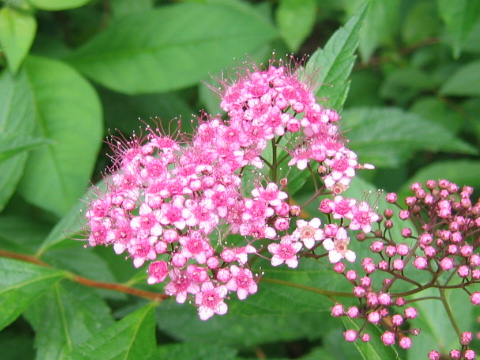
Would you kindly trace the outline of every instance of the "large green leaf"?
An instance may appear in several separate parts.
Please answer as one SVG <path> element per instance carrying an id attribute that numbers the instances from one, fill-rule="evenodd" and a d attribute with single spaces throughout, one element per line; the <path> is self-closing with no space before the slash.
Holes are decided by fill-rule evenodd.
<path id="1" fill-rule="evenodd" d="M 146 360 L 152 359 L 156 349 L 155 332 L 155 320 L 153 314 L 154 303 L 150 303 L 131 314 L 127 316 L 117 323 L 103 331 L 74 349 L 67 357 L 68 360 L 96 360 L 100 359 L 105 360 L 135 360 L 139 359 Z"/>
<path id="2" fill-rule="evenodd" d="M 107 87 L 120 92 L 131 94 L 154 92 L 163 92 L 181 88 L 195 84 L 210 73 L 216 73 L 231 64 L 235 57 L 243 59 L 246 53 L 253 52 L 277 36 L 275 29 L 252 9 L 248 7 L 235 7 L 210 4 L 184 3 L 171 6 L 166 6 L 150 11 L 132 14 L 112 23 L 107 29 L 68 57 L 68 61 L 92 79 Z"/>
<path id="3" fill-rule="evenodd" d="M 290 50 L 294 52 L 298 51 L 303 42 L 313 29 L 316 18 L 316 0 L 280 0 L 279 5 L 276 11 L 276 20 L 282 37 L 287 44 Z"/>
<path id="4" fill-rule="evenodd" d="M 65 276 L 65 272 L 44 267 L 20 261 L 2 258 L 0 258 L 0 330 L 7 326 L 23 313 L 23 311 L 45 292 L 52 287 L 52 285 Z"/>
<path id="5" fill-rule="evenodd" d="M 88 3 L 91 0 L 27 0 L 30 4 L 39 9 L 52 11 L 59 10 L 63 10 L 75 8 L 82 6 Z"/>
<path id="6" fill-rule="evenodd" d="M 197 343 L 183 343 L 181 344 L 172 344 L 159 347 L 157 353 L 157 359 L 168 360 L 234 360 L 235 358 L 236 350 L 226 347 L 209 345 L 200 347 Z"/>
<path id="7" fill-rule="evenodd" d="M 442 126 L 429 121 L 415 114 L 409 113 L 397 108 L 355 108 L 342 113 L 343 121 L 343 128 L 349 131 L 348 136 L 350 141 L 349 146 L 353 151 L 357 152 L 361 161 L 371 163 L 379 167 L 394 167 L 406 161 L 417 150 L 441 151 L 447 151 L 468 154 L 476 154 L 477 150 L 469 144 L 455 137 L 452 133 Z"/>
<path id="8" fill-rule="evenodd" d="M 63 359 L 65 355 L 103 329 L 114 324 L 114 321 L 110 314 L 110 309 L 105 303 L 93 290 L 71 282 L 54 285 L 53 290 L 38 300 L 29 308 L 25 314 L 35 330 L 36 334 L 35 343 L 37 350 L 36 360 Z"/>
<path id="9" fill-rule="evenodd" d="M 95 91 L 88 82 L 69 66 L 61 62 L 38 57 L 28 57 L 25 62 L 25 68 L 31 91 L 35 100 L 35 107 L 36 133 L 41 137 L 51 140 L 53 144 L 34 151 L 30 154 L 20 186 L 20 192 L 28 201 L 57 215 L 64 215 L 83 193 L 88 182 L 101 141 L 102 127 L 101 105 Z"/>
<path id="10" fill-rule="evenodd" d="M 35 18 L 31 15 L 20 12 L 8 6 L 4 6 L 0 11 L 0 42 L 2 45 L 9 64 L 9 66 L 13 73 L 16 73 L 29 50 L 33 42 L 35 35 L 37 26 Z"/>
<path id="11" fill-rule="evenodd" d="M 453 53 L 455 58 L 459 58 L 463 44 L 480 17 L 480 2 L 477 0 L 459 0 L 455 1 L 445 0 L 437 0 L 438 8 L 440 15 L 445 23 L 453 42 Z"/>
<path id="12" fill-rule="evenodd" d="M 475 61 L 465 65 L 460 68 L 447 80 L 443 86 L 440 91 L 443 95 L 464 96 L 480 96 L 480 61 Z"/>
<path id="13" fill-rule="evenodd" d="M 34 109 L 35 109 L 33 94 L 31 93 L 26 74 L 22 71 L 14 77 L 8 71 L 4 71 L 0 79 L 0 134 L 5 137 L 13 134 L 17 137 L 30 137 L 33 133 L 35 121 Z M 23 153 L 15 156 L 0 163 L 0 204 L 0 211 L 3 209 L 13 193 L 22 175 L 27 158 L 27 154 Z"/>
<path id="14" fill-rule="evenodd" d="M 356 58 L 354 54 L 359 44 L 359 34 L 367 9 L 367 3 L 361 5 L 356 14 L 348 21 L 344 27 L 337 30 L 329 40 L 323 49 L 317 50 L 311 57 L 307 64 L 306 70 L 310 75 L 306 76 L 316 76 L 316 82 L 321 85 L 316 94 L 317 97 L 326 98 L 329 106 L 339 109 L 343 106 L 349 87 L 349 82 L 348 80 Z"/>

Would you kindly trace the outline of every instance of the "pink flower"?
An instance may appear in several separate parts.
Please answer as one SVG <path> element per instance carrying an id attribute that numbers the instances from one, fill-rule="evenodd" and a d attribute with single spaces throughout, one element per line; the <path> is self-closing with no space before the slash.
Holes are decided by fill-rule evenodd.
<path id="1" fill-rule="evenodd" d="M 253 294 L 257 292 L 257 283 L 254 281 L 252 272 L 248 269 L 240 268 L 233 264 L 230 268 L 230 272 L 232 277 L 226 284 L 227 289 L 231 291 L 236 291 L 239 300 L 244 300 L 249 294 Z"/>
<path id="2" fill-rule="evenodd" d="M 206 320 L 212 317 L 214 314 L 223 315 L 228 311 L 228 307 L 223 300 L 226 296 L 228 292 L 227 287 L 223 285 L 215 287 L 212 282 L 206 282 L 202 284 L 199 292 L 195 295 L 195 303 L 198 307 L 198 313 L 201 320 Z"/>
<path id="3" fill-rule="evenodd" d="M 323 245 L 326 250 L 329 251 L 329 261 L 332 263 L 336 263 L 345 258 L 350 262 L 354 262 L 356 258 L 355 253 L 347 248 L 350 241 L 348 237 L 347 231 L 343 228 L 339 228 L 337 231 L 334 239 L 328 238 L 323 241 Z"/>
<path id="4" fill-rule="evenodd" d="M 283 200 L 289 196 L 284 192 L 279 190 L 277 184 L 273 183 L 269 183 L 266 188 L 260 187 L 255 188 L 251 193 L 254 198 L 259 198 L 264 200 L 270 205 L 274 207 L 279 206 Z"/>
<path id="5" fill-rule="evenodd" d="M 158 261 L 150 263 L 148 272 L 149 276 L 147 280 L 148 284 L 153 284 L 161 282 L 167 277 L 168 273 L 168 264 L 164 261 Z"/>
<path id="6" fill-rule="evenodd" d="M 379 220 L 380 219 L 379 215 L 372 211 L 368 203 L 364 201 L 359 204 L 359 206 L 353 209 L 353 218 L 350 223 L 349 228 L 353 230 L 357 230 L 361 228 L 364 233 L 369 233 L 371 230 L 371 224 Z"/>
<path id="7" fill-rule="evenodd" d="M 296 268 L 298 265 L 298 259 L 296 255 L 302 248 L 302 244 L 298 241 L 294 241 L 288 236 L 284 236 L 279 244 L 275 243 L 268 244 L 268 249 L 271 254 L 273 254 L 271 261 L 272 266 L 279 266 L 285 262 L 290 268 Z"/>
<path id="8" fill-rule="evenodd" d="M 297 228 L 294 233 L 294 237 L 301 240 L 304 244 L 306 248 L 310 249 L 314 247 L 315 241 L 319 241 L 325 238 L 323 230 L 319 229 L 321 222 L 319 218 L 314 218 L 307 223 L 305 220 L 297 220 L 296 224 Z"/>

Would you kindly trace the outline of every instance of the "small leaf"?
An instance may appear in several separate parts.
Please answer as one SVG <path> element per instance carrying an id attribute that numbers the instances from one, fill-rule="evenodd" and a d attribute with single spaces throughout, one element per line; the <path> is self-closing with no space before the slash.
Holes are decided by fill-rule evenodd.
<path id="1" fill-rule="evenodd" d="M 63 359 L 68 352 L 100 331 L 115 323 L 110 313 L 110 309 L 106 304 L 93 290 L 71 282 L 65 282 L 61 284 L 55 284 L 53 290 L 38 300 L 24 313 L 36 331 L 35 343 L 37 350 L 36 360 Z"/>
<path id="2" fill-rule="evenodd" d="M 280 30 L 281 35 L 291 51 L 295 52 L 299 49 L 303 42 L 310 33 L 315 25 L 316 13 L 316 0 L 280 0 L 276 13 L 276 21 Z"/>
<path id="3" fill-rule="evenodd" d="M 64 215 L 83 193 L 90 177 L 101 141 L 102 127 L 102 117 L 100 101 L 93 87 L 74 70 L 69 66 L 61 62 L 38 57 L 29 56 L 25 62 L 25 68 L 36 105 L 36 133 L 43 138 L 50 139 L 53 144 L 32 152 L 25 168 L 25 172 L 19 187 L 21 195 L 28 201 L 59 216 Z"/>
<path id="4" fill-rule="evenodd" d="M 365 3 L 360 7 L 355 15 L 347 23 L 344 27 L 337 30 L 329 40 L 323 49 L 317 50 L 311 57 L 307 64 L 306 69 L 309 74 L 305 76 L 314 76 L 318 74 L 316 80 L 321 86 L 316 93 L 317 97 L 327 98 L 329 106 L 339 109 L 343 106 L 348 88 L 348 80 L 356 58 L 354 53 L 358 46 L 360 29 L 366 14 L 367 4 Z"/>
<path id="5" fill-rule="evenodd" d="M 480 17 L 480 2 L 477 0 L 459 0 L 455 1 L 445 0 L 437 0 L 438 8 L 439 13 L 446 25 L 447 29 L 453 40 L 453 53 L 455 58 L 459 57 L 464 43 L 476 23 Z"/>
<path id="6" fill-rule="evenodd" d="M 114 325 L 97 334 L 79 346 L 71 353 L 67 356 L 66 360 L 95 360 L 99 359 L 106 360 L 120 359 L 125 360 L 134 360 L 138 359 L 147 360 L 152 359 L 156 349 L 155 332 L 155 320 L 153 314 L 154 303 L 150 303 L 124 318 Z"/>
<path id="7" fill-rule="evenodd" d="M 0 330 L 4 328 L 11 323 L 24 312 L 26 308 L 30 305 L 54 284 L 60 279 L 65 276 L 65 272 L 11 259 L 0 258 Z"/>
<path id="8" fill-rule="evenodd" d="M 35 18 L 32 15 L 20 12 L 8 6 L 4 6 L 0 11 L 0 42 L 3 46 L 2 50 L 4 51 L 8 61 L 9 66 L 13 73 L 17 72 L 29 50 L 33 42 L 35 36 L 37 25 Z"/>
<path id="9" fill-rule="evenodd" d="M 4 161 L 24 152 L 34 149 L 42 145 L 51 143 L 48 140 L 40 138 L 34 138 L 14 135 L 12 134 L 4 134 L 0 133 L 0 162 Z"/>
<path id="10" fill-rule="evenodd" d="M 170 6 L 164 6 L 151 11 L 131 14 L 111 23 L 108 28 L 68 57 L 68 61 L 85 74 L 104 86 L 123 93 L 134 94 L 171 91 L 193 85 L 210 73 L 216 73 L 232 63 L 234 57 L 244 58 L 245 54 L 254 52 L 277 36 L 275 29 L 250 7 L 237 7 L 212 4 L 183 3 Z"/>
<path id="11" fill-rule="evenodd" d="M 365 332 L 371 335 L 371 340 L 368 342 L 363 342 L 358 340 L 354 343 L 361 355 L 364 360 L 389 360 L 400 359 L 398 354 L 396 350 L 393 346 L 385 346 L 382 342 L 380 338 L 381 334 L 382 334 L 378 327 L 368 324 Z M 347 329 L 352 329 L 356 331 L 360 330 L 360 326 L 353 320 L 347 317 L 342 317 L 342 321 L 343 321 Z"/>
<path id="12" fill-rule="evenodd" d="M 34 98 L 29 85 L 27 76 L 24 71 L 20 71 L 14 78 L 9 71 L 4 71 L 0 79 L 0 135 L 7 136 L 6 134 L 14 134 L 20 137 L 29 137 L 33 135 L 35 120 L 35 109 Z M 0 197 L 0 210 L 1 212 L 15 190 L 22 175 L 27 158 L 27 153 L 21 153 L 14 157 L 6 160 L 0 163 Z"/>
<path id="13" fill-rule="evenodd" d="M 447 151 L 470 154 L 476 154 L 477 150 L 472 146 L 457 138 L 453 134 L 443 127 L 414 114 L 409 113 L 397 108 L 355 108 L 342 113 L 343 121 L 343 128 L 349 131 L 350 148 L 358 154 L 361 162 L 368 162 L 380 167 L 393 167 L 397 166 L 412 156 L 414 151 L 423 150 L 436 151 Z"/>
<path id="14" fill-rule="evenodd" d="M 480 61 L 474 61 L 463 66 L 454 73 L 445 83 L 439 92 L 444 95 L 457 96 L 480 96 Z"/>
<path id="15" fill-rule="evenodd" d="M 80 7 L 88 3 L 91 0 L 27 0 L 31 5 L 39 9 L 52 11 L 59 10 L 73 9 L 74 8 Z"/>

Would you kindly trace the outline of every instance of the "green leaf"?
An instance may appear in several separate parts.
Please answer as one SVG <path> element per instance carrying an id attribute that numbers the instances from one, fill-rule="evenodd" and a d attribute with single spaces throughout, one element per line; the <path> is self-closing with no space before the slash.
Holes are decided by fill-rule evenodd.
<path id="1" fill-rule="evenodd" d="M 36 135 L 51 140 L 53 144 L 34 151 L 30 155 L 19 189 L 22 196 L 28 201 L 59 216 L 64 215 L 83 193 L 90 177 L 101 141 L 102 129 L 102 120 L 101 105 L 95 91 L 88 82 L 69 66 L 61 62 L 38 57 L 28 57 L 25 62 L 25 68 L 35 101 Z"/>
<path id="2" fill-rule="evenodd" d="M 230 311 L 225 316 L 215 316 L 207 321 L 201 321 L 193 306 L 186 304 L 178 304 L 173 301 L 165 301 L 157 309 L 157 326 L 165 333 L 176 339 L 196 343 L 209 343 L 242 347 L 252 346 L 260 344 L 271 343 L 282 341 L 292 341 L 298 339 L 316 339 L 332 330 L 339 322 L 331 316 L 329 311 L 296 313 L 284 312 L 278 315 L 265 314 L 260 311 L 253 315 L 236 314 Z M 235 301 L 237 300 L 229 300 L 229 306 Z M 250 302 L 250 298 L 243 302 Z M 260 296 L 259 293 L 253 296 Z"/>
<path id="3" fill-rule="evenodd" d="M 73 9 L 74 8 L 80 7 L 88 3 L 91 0 L 27 0 L 31 5 L 39 9 L 52 11 L 59 10 Z"/>
<path id="4" fill-rule="evenodd" d="M 46 291 L 52 287 L 52 285 L 65 276 L 65 272 L 11 259 L 0 258 L 0 330 L 4 328 L 15 320 L 29 306 Z"/>
<path id="5" fill-rule="evenodd" d="M 48 235 L 37 252 L 36 256 L 39 257 L 48 250 L 57 246 L 67 239 L 70 240 L 82 232 L 83 228 L 81 218 L 83 211 L 84 213 L 90 200 L 94 195 L 96 191 L 106 191 L 106 183 L 102 180 L 90 189 L 87 192 L 69 211 L 55 226 Z M 73 243 L 73 240 L 68 242 Z"/>
<path id="6" fill-rule="evenodd" d="M 7 216 L 3 214 L 0 218 L 0 243 L 2 249 L 19 253 L 33 255 L 38 247 L 42 242 L 51 229 L 51 225 L 43 221 L 31 217 L 27 217 L 23 215 L 13 215 Z"/>
<path id="7" fill-rule="evenodd" d="M 178 344 L 165 345 L 158 348 L 156 359 L 169 360 L 235 360 L 236 350 L 222 346 L 210 345 L 200 347 L 199 344 L 193 343 L 184 343 Z"/>
<path id="8" fill-rule="evenodd" d="M 446 151 L 469 154 L 476 154 L 477 150 L 472 146 L 457 138 L 448 130 L 415 114 L 408 113 L 396 108 L 355 108 L 342 113 L 343 121 L 341 126 L 349 131 L 350 148 L 358 154 L 361 162 L 368 162 L 380 167 L 394 167 L 404 162 L 413 155 L 414 151 L 425 150 L 437 152 Z"/>
<path id="9" fill-rule="evenodd" d="M 459 0 L 455 1 L 445 0 L 437 0 L 438 8 L 439 13 L 446 25 L 448 31 L 453 41 L 453 54 L 455 58 L 459 57 L 464 43 L 474 26 L 480 17 L 480 2 L 477 0 Z"/>
<path id="10" fill-rule="evenodd" d="M 18 136 L 13 134 L 4 134 L 0 133 L 0 162 L 4 161 L 24 152 L 31 150 L 43 145 L 50 143 L 48 140 L 40 138 L 34 138 L 22 136 Z"/>
<path id="11" fill-rule="evenodd" d="M 480 61 L 475 61 L 467 64 L 463 66 L 454 73 L 445 83 L 439 92 L 444 95 L 457 96 L 480 96 Z"/>
<path id="12" fill-rule="evenodd" d="M 14 77 L 9 71 L 4 71 L 0 79 L 0 134 L 3 136 L 9 136 L 6 134 L 14 134 L 19 137 L 30 137 L 33 133 L 35 121 L 35 116 L 34 111 L 35 107 L 33 95 L 30 90 L 27 77 L 24 71 L 22 71 Z M 14 191 L 22 175 L 27 158 L 27 154 L 23 153 L 0 163 L 0 197 L 0 212 L 4 208 Z"/>
<path id="13" fill-rule="evenodd" d="M 66 282 L 54 285 L 53 290 L 38 300 L 29 308 L 25 314 L 27 318 L 32 325 L 36 332 L 35 343 L 37 350 L 36 360 L 63 359 L 67 353 L 102 330 L 115 323 L 110 313 L 110 309 L 106 304 L 93 290 L 71 282 Z"/>
<path id="14" fill-rule="evenodd" d="M 433 123 L 440 125 L 449 130 L 451 133 L 456 134 L 460 132 L 465 122 L 464 117 L 457 112 L 453 110 L 442 101 L 437 98 L 438 97 L 431 97 L 423 97 L 414 103 L 410 109 L 411 112 L 419 115 Z"/>
<path id="15" fill-rule="evenodd" d="M 400 0 L 391 0 L 387 1 L 381 0 L 368 0 L 369 6 L 365 19 L 360 38 L 359 50 L 362 57 L 362 61 L 367 62 L 370 60 L 371 56 L 378 46 L 384 44 L 393 43 L 394 36 L 396 32 L 399 20 Z M 345 2 L 347 14 L 351 15 L 356 12 L 363 0 L 350 0 Z"/>
<path id="16" fill-rule="evenodd" d="M 316 0 L 280 0 L 276 13 L 276 21 L 282 37 L 292 52 L 297 52 L 304 41 L 312 30 L 315 23 L 316 15 Z"/>
<path id="17" fill-rule="evenodd" d="M 345 100 L 349 85 L 348 79 L 356 59 L 354 53 L 358 46 L 360 29 L 366 14 L 367 6 L 365 2 L 359 9 L 355 16 L 350 19 L 344 27 L 337 30 L 329 40 L 323 49 L 317 50 L 311 57 L 306 66 L 307 76 L 317 76 L 316 82 L 323 85 L 316 92 L 317 97 L 327 98 L 329 106 L 338 109 L 342 107 Z"/>
<path id="18" fill-rule="evenodd" d="M 152 359 L 156 349 L 155 332 L 155 320 L 153 314 L 154 303 L 150 303 L 124 318 L 113 326 L 111 326 L 74 349 L 74 351 L 68 355 L 66 359 L 71 360 L 95 360 L 99 359 L 106 360 L 135 360 L 139 359 L 146 360 Z"/>
<path id="19" fill-rule="evenodd" d="M 17 72 L 29 50 L 33 42 L 35 36 L 37 25 L 35 18 L 32 15 L 20 12 L 8 6 L 4 6 L 0 11 L 0 42 L 7 58 L 9 66 L 13 73 Z"/>
<path id="20" fill-rule="evenodd" d="M 277 36 L 275 29 L 265 20 L 249 7 L 244 8 L 211 4 L 184 3 L 171 6 L 166 6 L 147 12 L 132 14 L 115 21 L 103 32 L 73 53 L 68 59 L 74 66 L 97 82 L 111 89 L 128 94 L 163 92 L 186 87 L 194 84 L 211 73 L 216 73 L 232 63 L 234 57 L 244 58 L 245 54 L 254 52 Z"/>
<path id="21" fill-rule="evenodd" d="M 385 346 L 382 342 L 380 338 L 381 334 L 382 334 L 378 327 L 368 324 L 366 328 L 365 332 L 371 335 L 371 340 L 368 342 L 363 342 L 358 340 L 354 343 L 361 355 L 364 360 L 383 360 L 400 359 L 398 354 L 396 350 L 393 346 Z M 360 325 L 353 320 L 347 317 L 342 317 L 342 321 L 343 321 L 347 329 L 360 330 Z"/>
<path id="22" fill-rule="evenodd" d="M 436 181 L 440 179 L 446 179 L 457 184 L 461 187 L 465 185 L 476 187 L 480 187 L 480 161 L 468 160 L 452 160 L 450 161 L 440 161 L 424 167 L 408 180 L 402 188 L 398 191 L 399 195 L 404 196 L 410 192 L 409 187 L 413 182 L 421 182 L 423 185 L 427 180 L 432 179 Z"/>

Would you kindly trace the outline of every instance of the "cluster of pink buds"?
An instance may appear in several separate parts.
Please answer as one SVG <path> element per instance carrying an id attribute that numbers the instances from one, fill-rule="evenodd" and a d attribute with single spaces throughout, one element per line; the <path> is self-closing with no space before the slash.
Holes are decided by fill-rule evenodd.
<path id="1" fill-rule="evenodd" d="M 338 128 L 339 115 L 333 110 L 324 108 L 316 102 L 311 86 L 289 67 L 273 60 L 265 71 L 257 68 L 239 73 L 235 82 L 223 82 L 219 91 L 222 109 L 226 112 L 226 119 L 206 115 L 199 119 L 199 125 L 192 135 L 181 134 L 167 135 L 158 127 L 154 129 L 148 127 L 145 135 L 128 140 L 114 137 L 110 142 L 115 154 L 110 172 L 106 178 L 107 190 L 90 202 L 86 215 L 90 246 L 111 245 L 117 254 L 127 253 L 136 268 L 148 264 L 148 284 L 165 282 L 165 292 L 183 304 L 188 298 L 196 304 L 200 319 L 205 320 L 216 314 L 225 314 L 228 308 L 225 302 L 229 293 L 235 292 L 240 301 L 257 292 L 258 277 L 248 267 L 251 256 L 266 248 L 271 255 L 271 264 L 275 267 L 284 263 L 293 268 L 297 266 L 303 248 L 310 256 L 322 244 L 333 264 L 344 258 L 354 262 L 355 254 L 347 247 L 350 240 L 344 227 L 333 225 L 321 226 L 321 219 L 297 220 L 296 229 L 291 230 L 291 218 L 301 215 L 301 207 L 290 203 L 287 178 L 280 178 L 280 166 L 297 168 L 315 176 L 315 184 L 322 182 L 312 200 L 321 195 L 338 194 L 347 188 L 359 165 L 356 154 L 346 148 Z M 337 198 L 329 205 L 332 214 L 350 219 L 350 229 L 363 229 L 367 234 L 378 217 L 366 204 L 348 200 L 346 205 Z M 264 153 L 270 145 L 273 156 L 267 157 Z"/>
<path id="2" fill-rule="evenodd" d="M 363 331 L 367 323 L 379 325 L 386 330 L 380 338 L 385 345 L 391 345 L 398 342 L 400 347 L 408 349 L 412 343 L 409 335 L 418 335 L 419 329 L 401 327 L 405 321 L 415 319 L 417 315 L 417 310 L 406 297 L 433 288 L 439 291 L 439 302 L 447 289 L 460 289 L 469 294 L 473 305 L 480 305 L 480 291 L 470 292 L 471 285 L 480 283 L 480 256 L 476 253 L 479 246 L 478 234 L 480 230 L 480 202 L 472 203 L 470 198 L 473 192 L 473 188 L 467 187 L 462 188 L 443 179 L 437 182 L 428 180 L 424 189 L 420 183 L 416 183 L 411 186 L 412 196 L 407 197 L 403 207 L 398 202 L 398 197 L 394 192 L 386 195 L 387 202 L 396 206 L 398 213 L 392 209 L 385 209 L 378 229 L 369 234 L 357 233 L 357 241 L 369 241 L 370 257 L 362 258 L 362 274 L 354 270 L 348 270 L 341 262 L 333 269 L 352 284 L 353 294 L 359 301 L 359 305 L 344 309 L 341 304 L 336 304 L 332 309 L 332 316 L 345 316 L 364 322 L 360 331 L 348 330 L 345 334 L 346 340 L 353 341 L 359 338 L 367 342 L 371 336 Z M 472 338 L 471 333 L 464 333 L 460 336 L 461 350 L 453 350 L 450 354 L 450 359 L 473 359 L 476 353 L 467 347 Z M 401 239 L 392 239 L 390 235 L 395 223 L 400 227 Z M 345 204 L 340 208 L 352 219 L 346 201 L 337 197 L 335 202 Z M 324 200 L 325 204 L 320 208 L 325 212 L 336 207 L 331 200 Z M 394 291 L 396 282 L 407 285 L 408 291 Z M 430 359 L 440 359 L 440 354 L 433 350 L 430 354 Z M 333 218 L 341 218 L 334 211 Z"/>

